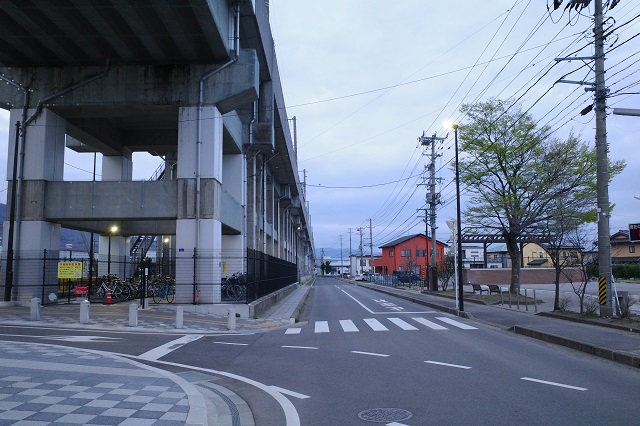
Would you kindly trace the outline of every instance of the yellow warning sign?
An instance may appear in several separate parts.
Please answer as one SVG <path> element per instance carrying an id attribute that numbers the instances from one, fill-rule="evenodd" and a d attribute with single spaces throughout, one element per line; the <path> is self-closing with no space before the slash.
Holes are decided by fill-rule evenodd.
<path id="1" fill-rule="evenodd" d="M 83 262 L 79 261 L 71 262 L 58 262 L 58 279 L 78 279 L 82 278 Z"/>
<path id="2" fill-rule="evenodd" d="M 599 304 L 602 305 L 606 305 L 607 303 L 607 291 L 606 286 L 607 288 L 607 282 L 606 277 L 605 277 L 600 276 L 598 280 L 598 286 Z"/>

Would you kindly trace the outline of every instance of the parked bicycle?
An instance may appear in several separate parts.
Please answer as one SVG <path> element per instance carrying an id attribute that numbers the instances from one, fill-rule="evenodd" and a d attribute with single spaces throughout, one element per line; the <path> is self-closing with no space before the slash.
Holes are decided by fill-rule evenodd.
<path id="1" fill-rule="evenodd" d="M 173 303 L 175 296 L 175 280 L 167 275 L 165 276 L 160 276 L 149 286 L 151 295 L 155 304 L 160 303 L 164 299 L 166 299 L 168 303 Z"/>
<path id="2" fill-rule="evenodd" d="M 228 277 L 222 282 L 221 291 L 223 300 L 234 301 L 246 300 L 246 275 L 240 272 L 238 272 Z"/>

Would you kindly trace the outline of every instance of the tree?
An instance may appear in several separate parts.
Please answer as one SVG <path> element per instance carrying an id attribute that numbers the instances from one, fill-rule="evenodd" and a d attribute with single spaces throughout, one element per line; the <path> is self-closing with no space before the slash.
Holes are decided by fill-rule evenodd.
<path id="1" fill-rule="evenodd" d="M 332 270 L 332 266 L 330 265 L 330 261 L 326 261 L 325 264 L 325 270 L 326 274 L 331 274 Z"/>
<path id="2" fill-rule="evenodd" d="M 552 203 L 558 200 L 569 200 L 595 187 L 596 174 L 595 151 L 572 134 L 565 140 L 554 137 L 549 127 L 538 128 L 534 119 L 517 105 L 512 105 L 507 101 L 491 99 L 489 101 L 463 105 L 460 111 L 471 120 L 468 124 L 459 126 L 462 152 L 467 155 L 460 160 L 461 181 L 470 194 L 469 206 L 465 213 L 465 219 L 484 234 L 489 233 L 503 236 L 512 264 L 510 292 L 515 293 L 519 287 L 521 263 L 519 242 L 531 240 L 539 235 L 553 215 Z"/>
<path id="3" fill-rule="evenodd" d="M 438 277 L 443 291 L 447 290 L 450 280 L 454 277 L 455 273 L 455 267 L 454 256 L 448 255 L 444 257 L 444 262 L 438 263 L 437 265 L 438 273 Z"/>
<path id="4" fill-rule="evenodd" d="M 566 233 L 566 239 L 573 248 L 579 257 L 579 262 L 576 264 L 578 271 L 577 281 L 573 274 L 567 274 L 565 270 L 563 273 L 570 283 L 574 292 L 578 296 L 580 313 L 584 313 L 586 289 L 589 281 L 588 264 L 586 257 L 586 249 L 595 238 L 585 226 L 578 226 Z M 595 303 L 590 303 L 591 308 L 588 311 L 594 311 Z M 561 309 L 557 303 L 553 306 L 555 310 Z M 558 293 L 556 293 L 556 299 L 558 299 Z M 590 315 L 596 312 L 589 312 Z"/>
<path id="5" fill-rule="evenodd" d="M 325 274 L 326 266 L 324 262 L 322 263 L 321 263 L 320 267 L 323 277 Z"/>

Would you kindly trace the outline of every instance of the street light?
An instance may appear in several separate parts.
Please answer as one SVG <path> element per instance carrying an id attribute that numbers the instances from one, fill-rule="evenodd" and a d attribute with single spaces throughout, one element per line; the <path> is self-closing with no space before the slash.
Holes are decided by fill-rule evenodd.
<path id="1" fill-rule="evenodd" d="M 110 228 L 109 232 L 108 247 L 108 263 L 107 276 L 111 275 L 110 274 L 111 256 L 111 238 L 112 234 L 118 231 L 118 227 L 114 225 Z"/>
<path id="2" fill-rule="evenodd" d="M 457 251 L 458 287 L 459 311 L 464 311 L 463 296 L 463 286 L 462 253 L 462 241 L 461 230 L 462 226 L 461 221 L 460 192 L 459 156 L 458 141 L 458 125 L 454 123 L 450 123 L 449 126 L 454 129 L 455 141 L 455 162 L 456 184 L 456 208 L 457 230 Z"/>

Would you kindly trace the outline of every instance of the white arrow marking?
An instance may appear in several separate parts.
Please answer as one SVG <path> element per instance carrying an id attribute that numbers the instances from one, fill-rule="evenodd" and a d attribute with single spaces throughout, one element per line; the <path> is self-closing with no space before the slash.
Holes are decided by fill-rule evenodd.
<path id="1" fill-rule="evenodd" d="M 451 367 L 463 369 L 471 369 L 472 367 L 460 365 L 446 363 L 434 361 L 425 361 L 425 363 L 428 363 L 438 365 Z"/>
<path id="2" fill-rule="evenodd" d="M 79 342 L 83 343 L 90 342 L 111 342 L 119 340 L 124 340 L 120 338 L 102 337 L 98 336 L 43 336 L 39 338 L 47 340 L 53 340 L 71 342 Z"/>
<path id="3" fill-rule="evenodd" d="M 183 346 L 189 343 L 197 340 L 203 337 L 203 335 L 188 335 L 172 341 L 139 355 L 139 358 L 147 360 L 157 360 L 173 351 L 178 349 Z"/>
<path id="4" fill-rule="evenodd" d="M 526 377 L 522 377 L 521 380 L 531 381 L 534 382 L 551 385 L 580 391 L 584 391 L 589 390 L 586 388 L 578 387 L 559 383 L 547 381 L 536 379 Z"/>
<path id="5" fill-rule="evenodd" d="M 291 396 L 300 399 L 305 399 L 310 398 L 309 396 L 299 393 L 286 389 L 271 385 L 270 388 L 282 394 Z"/>

